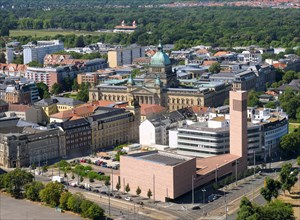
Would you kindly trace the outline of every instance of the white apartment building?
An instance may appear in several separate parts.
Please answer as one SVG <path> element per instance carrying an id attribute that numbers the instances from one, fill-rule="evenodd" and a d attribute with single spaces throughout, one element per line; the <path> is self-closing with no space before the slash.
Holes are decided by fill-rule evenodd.
<path id="1" fill-rule="evenodd" d="M 37 41 L 37 45 L 29 43 L 30 44 L 24 45 L 23 46 L 24 50 L 23 51 L 23 63 L 26 64 L 32 61 L 37 61 L 37 62 L 42 64 L 46 55 L 47 54 L 51 54 L 58 51 L 63 50 L 64 50 L 64 44 L 62 43 L 58 40 L 55 40 L 51 41 Z"/>

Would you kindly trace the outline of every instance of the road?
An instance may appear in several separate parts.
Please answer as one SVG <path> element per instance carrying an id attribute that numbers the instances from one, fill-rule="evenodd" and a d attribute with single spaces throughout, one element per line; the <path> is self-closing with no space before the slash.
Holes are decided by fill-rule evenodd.
<path id="1" fill-rule="evenodd" d="M 275 178 L 278 176 L 279 172 L 278 172 L 281 167 L 283 163 L 290 163 L 295 164 L 295 159 L 287 161 L 283 161 L 272 163 L 272 169 L 260 176 L 260 175 L 256 174 L 256 178 L 252 176 L 238 182 L 240 182 L 237 186 L 227 187 L 229 188 L 226 192 L 226 204 L 225 201 L 225 197 L 224 195 L 217 200 L 202 207 L 202 211 L 208 213 L 208 215 L 215 219 L 218 215 L 220 219 L 226 219 L 225 208 L 227 203 L 228 213 L 227 211 L 228 216 L 227 220 L 232 219 L 236 219 L 237 211 L 238 210 L 240 201 L 243 196 L 247 196 L 250 200 L 255 202 L 260 205 L 264 205 L 266 202 L 260 194 L 260 190 L 264 183 L 264 177 L 269 176 Z M 220 190 L 224 192 L 225 188 Z M 199 218 L 202 219 L 207 219 L 205 218 Z"/>
<path id="2" fill-rule="evenodd" d="M 177 219 L 177 216 L 164 211 L 159 210 L 149 207 L 144 206 L 142 207 L 134 203 L 125 201 L 126 200 L 117 199 L 100 194 L 91 192 L 81 189 L 77 187 L 71 187 L 69 186 L 68 190 L 73 193 L 79 192 L 83 194 L 86 198 L 98 204 L 105 210 L 106 214 L 109 214 L 109 208 L 110 210 L 110 217 L 114 218 L 133 219 L 147 220 L 158 219 L 164 219 L 166 220 Z M 37 175 L 35 177 L 37 181 L 41 181 L 46 183 L 51 181 L 49 177 Z"/>

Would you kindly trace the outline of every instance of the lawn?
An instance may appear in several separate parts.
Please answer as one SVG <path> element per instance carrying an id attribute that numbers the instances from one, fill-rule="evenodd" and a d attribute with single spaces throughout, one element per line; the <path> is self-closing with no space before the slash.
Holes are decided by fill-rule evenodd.
<path id="1" fill-rule="evenodd" d="M 100 35 L 103 33 L 99 32 L 80 31 L 72 30 L 10 30 L 10 37 L 22 36 L 26 36 L 31 35 L 29 36 L 43 37 L 48 36 L 53 37 L 59 34 L 64 35 L 74 34 L 79 35 Z"/>
<path id="2" fill-rule="evenodd" d="M 294 130 L 300 127 L 300 123 L 289 123 L 289 133 L 295 132 L 294 131 Z"/>

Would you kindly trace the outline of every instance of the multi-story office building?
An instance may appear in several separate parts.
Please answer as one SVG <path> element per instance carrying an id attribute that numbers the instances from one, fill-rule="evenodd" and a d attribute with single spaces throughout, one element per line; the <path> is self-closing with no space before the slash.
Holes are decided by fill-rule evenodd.
<path id="1" fill-rule="evenodd" d="M 171 147 L 177 148 L 179 154 L 189 155 L 193 155 L 201 157 L 209 157 L 221 154 L 228 153 L 230 144 L 229 141 L 229 128 L 230 120 L 222 116 L 220 117 L 216 117 L 211 119 L 206 122 L 200 122 L 192 124 L 188 126 L 180 127 L 176 130 L 170 131 L 170 137 Z M 248 122 L 248 158 L 253 158 L 255 152 L 257 159 L 268 161 L 273 157 L 277 155 L 279 144 L 282 136 L 288 133 L 288 119 L 285 113 L 279 112 L 276 110 L 258 108 L 260 109 L 248 108 L 248 117 L 251 122 Z"/>
<path id="2" fill-rule="evenodd" d="M 37 62 L 42 64 L 44 60 L 44 57 L 48 54 L 54 53 L 58 51 L 64 50 L 64 45 L 58 40 L 55 40 L 51 41 L 37 41 L 37 45 L 30 43 L 26 45 L 23 45 L 24 50 L 23 51 L 23 60 L 24 64 L 26 64 L 32 61 L 37 61 Z"/>
<path id="3" fill-rule="evenodd" d="M 145 48 L 140 46 L 133 46 L 129 47 L 123 48 L 118 48 L 114 50 L 109 51 L 108 54 L 108 59 L 109 67 L 113 68 L 118 66 L 129 65 L 127 64 L 132 64 L 134 59 L 136 58 L 145 57 Z"/>
<path id="4" fill-rule="evenodd" d="M 197 123 L 185 127 L 178 128 L 177 141 L 177 152 L 180 154 L 202 157 L 208 157 L 223 154 L 229 153 L 229 123 L 222 117 L 217 117 L 207 122 Z M 258 156 L 263 154 L 263 149 L 261 143 L 261 137 L 260 126 L 248 123 L 248 153 L 250 157 L 254 150 Z M 223 125 L 217 126 L 211 124 L 219 124 L 219 123 Z"/>
<path id="5" fill-rule="evenodd" d="M 86 153 L 90 153 L 91 148 L 91 144 L 92 132 L 90 124 L 87 119 L 83 118 L 79 118 L 79 119 L 67 121 L 60 123 L 51 124 L 50 126 L 60 127 L 62 131 L 64 131 L 65 146 L 64 148 L 65 150 L 64 154 L 69 156 L 71 155 L 75 155 L 79 153 L 83 154 Z"/>
<path id="6" fill-rule="evenodd" d="M 115 146 L 126 143 L 138 141 L 139 135 L 138 131 L 140 122 L 140 107 L 137 105 L 131 105 L 129 102 L 129 106 L 125 109 L 122 108 L 118 109 L 116 108 L 100 107 L 95 111 L 94 115 L 90 116 L 89 119 L 92 129 L 92 149 L 95 150 L 107 147 Z"/>
<path id="7" fill-rule="evenodd" d="M 47 161 L 61 157 L 65 156 L 64 151 L 64 145 L 63 133 L 58 129 L 36 129 L 27 127 L 29 128 L 24 128 L 23 133 L 0 133 L 0 165 L 11 168 L 15 167 L 19 167 L 28 166 L 35 163 L 36 165 L 40 164 L 41 165 L 45 164 Z"/>

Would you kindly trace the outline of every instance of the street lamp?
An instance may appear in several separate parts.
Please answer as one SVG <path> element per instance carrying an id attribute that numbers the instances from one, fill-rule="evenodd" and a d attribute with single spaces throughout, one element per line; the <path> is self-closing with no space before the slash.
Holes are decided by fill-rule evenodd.
<path id="1" fill-rule="evenodd" d="M 192 203 L 194 206 L 194 183 L 195 179 L 194 175 L 192 175 Z"/>
<path id="2" fill-rule="evenodd" d="M 215 176 L 215 181 L 217 185 L 218 183 L 218 168 L 219 164 L 216 165 Z"/>
<path id="3" fill-rule="evenodd" d="M 202 189 L 203 195 L 203 204 L 205 204 L 205 195 L 206 189 Z"/>

